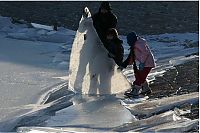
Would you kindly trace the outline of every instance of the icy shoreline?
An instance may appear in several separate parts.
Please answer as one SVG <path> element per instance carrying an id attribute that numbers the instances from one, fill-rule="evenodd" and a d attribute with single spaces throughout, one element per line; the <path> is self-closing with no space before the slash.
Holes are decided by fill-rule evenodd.
<path id="1" fill-rule="evenodd" d="M 17 25 L 11 23 L 10 18 L 0 17 L 0 38 L 5 44 L 0 44 L 0 68 L 4 75 L 0 77 L 0 82 L 2 86 L 0 90 L 1 93 L 8 94 L 4 88 L 8 88 L 7 90 L 14 85 L 14 89 L 19 85 L 19 90 L 15 90 L 16 94 L 20 95 L 20 98 L 16 98 L 16 96 L 8 95 L 12 100 L 8 100 L 4 106 L 6 108 L 7 104 L 12 104 L 7 108 L 12 111 L 13 105 L 21 112 L 14 115 L 8 116 L 7 121 L 0 121 L 0 131 L 15 131 L 17 127 L 26 126 L 38 126 L 42 125 L 53 116 L 56 116 L 56 112 L 69 109 L 68 107 L 74 104 L 72 108 L 77 107 L 77 111 L 81 111 L 79 105 L 98 102 L 97 97 L 93 97 L 83 96 L 83 98 L 75 96 L 72 92 L 67 89 L 67 78 L 69 59 L 71 49 L 71 45 L 75 34 L 75 32 L 61 27 L 58 31 L 52 31 L 51 27 L 45 26 L 45 28 L 41 25 L 34 25 L 31 28 L 26 25 Z M 198 56 L 194 56 L 184 57 L 199 52 L 197 47 L 186 47 L 186 44 L 190 43 L 190 44 L 198 42 L 198 33 L 180 33 L 178 34 L 168 34 L 144 36 L 147 40 L 156 58 L 157 68 L 154 69 L 148 79 L 151 81 L 155 80 L 155 76 L 161 76 L 167 69 L 171 69 L 175 65 L 183 63 L 186 61 L 198 59 Z M 128 69 L 123 72 L 131 82 L 132 81 L 133 71 Z M 125 51 L 126 57 L 128 54 L 128 46 L 126 42 L 125 36 L 120 36 L 124 42 Z M 11 102 L 23 99 L 23 100 L 17 104 Z M 4 116 L 7 112 L 1 112 Z M 5 100 L 3 96 L 1 103 Z M 22 96 L 27 95 L 26 98 Z M 20 111 L 24 109 L 25 112 Z M 24 91 L 20 90 L 24 88 Z M 92 105 L 91 108 L 95 108 Z M 39 84 L 39 86 L 35 86 Z"/>

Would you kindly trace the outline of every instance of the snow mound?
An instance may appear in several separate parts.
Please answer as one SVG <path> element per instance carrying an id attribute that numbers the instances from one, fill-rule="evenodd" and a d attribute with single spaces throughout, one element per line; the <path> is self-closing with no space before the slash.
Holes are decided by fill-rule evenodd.
<path id="1" fill-rule="evenodd" d="M 52 26 L 48 26 L 34 23 L 31 23 L 31 27 L 27 25 L 23 24 L 14 24 L 12 23 L 12 19 L 8 17 L 1 17 L 0 15 L 0 32 L 2 32 L 6 33 L 8 38 L 12 38 L 17 39 L 35 41 L 40 41 L 58 43 L 65 43 L 67 42 L 71 44 L 75 33 L 74 31 L 61 27 L 58 28 L 58 31 L 53 31 L 53 30 Z"/>

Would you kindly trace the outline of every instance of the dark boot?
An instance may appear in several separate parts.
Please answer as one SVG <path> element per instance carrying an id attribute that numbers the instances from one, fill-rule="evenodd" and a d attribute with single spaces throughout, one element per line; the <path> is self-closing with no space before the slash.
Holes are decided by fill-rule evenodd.
<path id="1" fill-rule="evenodd" d="M 136 85 L 135 84 L 130 92 L 125 92 L 124 96 L 125 95 L 129 97 L 138 97 L 142 88 L 141 86 Z"/>
<path id="2" fill-rule="evenodd" d="M 141 95 L 148 95 L 152 93 L 152 91 L 150 87 L 149 86 L 148 82 L 146 81 L 141 85 L 142 87 Z"/>

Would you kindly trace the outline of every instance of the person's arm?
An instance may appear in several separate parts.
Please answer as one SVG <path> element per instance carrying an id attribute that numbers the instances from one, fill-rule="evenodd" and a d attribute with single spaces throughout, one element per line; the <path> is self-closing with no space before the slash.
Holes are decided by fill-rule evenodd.
<path id="1" fill-rule="evenodd" d="M 123 62 L 124 50 L 122 46 L 121 45 L 121 44 L 117 45 L 116 44 L 115 53 L 114 51 L 115 55 L 115 61 L 118 66 L 121 66 L 122 62 Z"/>
<path id="2" fill-rule="evenodd" d="M 98 18 L 98 14 L 94 14 L 92 17 L 93 23 L 94 28 L 97 30 L 99 26 L 98 21 L 99 21 Z"/>
<path id="3" fill-rule="evenodd" d="M 116 28 L 117 24 L 117 18 L 112 12 L 106 17 L 107 25 L 106 23 L 107 26 L 105 27 L 110 28 Z"/>
<path id="4" fill-rule="evenodd" d="M 104 30 L 104 28 L 102 24 L 101 25 L 101 21 L 100 18 L 99 13 L 97 13 L 92 16 L 93 21 L 93 25 L 98 35 L 98 36 L 106 48 L 105 44 L 107 43 L 106 40 L 104 33 L 105 35 Z"/>
<path id="5" fill-rule="evenodd" d="M 127 58 L 121 65 L 121 66 L 125 68 L 130 64 L 128 63 L 132 63 L 129 61 L 133 59 L 131 59 L 132 57 L 132 53 L 131 50 Z"/>
<path id="6" fill-rule="evenodd" d="M 112 20 L 111 23 L 111 28 L 116 28 L 117 24 L 118 20 L 117 22 L 117 17 L 113 14 Z"/>

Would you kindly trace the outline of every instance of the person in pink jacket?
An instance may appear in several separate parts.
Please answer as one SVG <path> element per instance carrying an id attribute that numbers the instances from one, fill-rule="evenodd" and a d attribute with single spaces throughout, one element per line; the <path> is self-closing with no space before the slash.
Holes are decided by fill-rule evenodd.
<path id="1" fill-rule="evenodd" d="M 130 53 L 127 59 L 122 63 L 121 68 L 126 68 L 128 64 L 129 65 L 132 65 L 133 63 L 133 67 L 135 75 L 135 80 L 133 83 L 133 87 L 131 91 L 125 92 L 125 95 L 130 96 L 136 97 L 140 95 L 140 94 L 145 95 L 147 95 L 151 93 L 152 92 L 147 83 L 146 79 L 151 70 L 151 69 L 155 67 L 155 62 L 154 57 L 145 39 L 142 38 L 138 36 L 137 35 L 135 32 L 132 32 L 127 35 L 127 43 L 129 44 L 130 48 Z M 137 65 L 138 64 L 140 65 Z"/>

